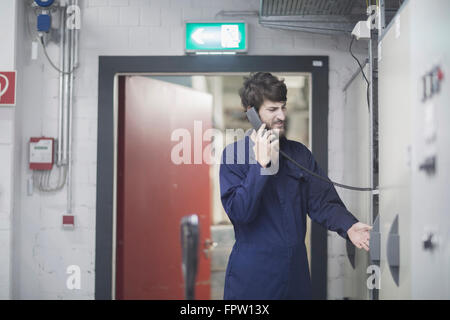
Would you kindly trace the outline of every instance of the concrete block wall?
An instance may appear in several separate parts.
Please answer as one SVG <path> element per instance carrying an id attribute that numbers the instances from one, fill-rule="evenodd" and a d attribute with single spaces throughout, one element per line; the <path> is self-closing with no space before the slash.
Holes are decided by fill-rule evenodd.
<path id="1" fill-rule="evenodd" d="M 43 135 L 57 136 L 57 73 L 51 68 L 40 50 L 38 60 L 31 61 L 31 40 L 27 34 L 25 23 L 25 2 L 18 2 L 18 20 L 17 49 L 18 69 L 21 75 L 19 86 L 20 101 L 17 107 L 15 123 L 16 133 L 14 144 L 16 159 L 14 173 L 15 186 L 13 194 L 15 206 L 13 223 L 12 284 L 12 298 L 94 299 L 95 265 L 96 154 L 98 75 L 98 55 L 184 55 L 183 21 L 194 19 L 214 20 L 227 19 L 216 15 L 220 10 L 259 10 L 259 0 L 219 0 L 81 0 L 80 4 L 82 13 L 82 23 L 80 37 L 80 67 L 75 76 L 74 121 L 74 193 L 73 197 L 77 226 L 73 231 L 61 230 L 61 216 L 66 206 L 66 189 L 56 194 L 44 195 L 35 192 L 31 197 L 26 194 L 26 185 L 31 173 L 27 167 L 27 142 L 30 137 Z M 329 172 L 330 178 L 340 181 L 344 175 L 342 163 L 343 141 L 341 112 L 344 106 L 342 88 L 357 67 L 348 52 L 349 38 L 313 34 L 264 28 L 259 25 L 257 17 L 242 17 L 249 25 L 249 55 L 326 55 L 330 57 Z M 67 279 L 66 268 L 73 264 L 81 266 L 81 290 L 68 290 L 65 284 Z M 58 63 L 58 49 L 52 42 L 49 46 L 49 55 Z M 329 238 L 329 245 L 341 246 L 344 240 Z M 355 53 L 364 53 L 364 43 L 355 45 Z M 339 298 L 339 293 L 331 291 L 329 298 Z M 329 268 L 335 268 L 336 262 L 330 259 Z M 329 289 L 336 285 L 334 280 L 329 282 Z M 5 260 L 3 254 L 0 258 L 0 266 Z"/>

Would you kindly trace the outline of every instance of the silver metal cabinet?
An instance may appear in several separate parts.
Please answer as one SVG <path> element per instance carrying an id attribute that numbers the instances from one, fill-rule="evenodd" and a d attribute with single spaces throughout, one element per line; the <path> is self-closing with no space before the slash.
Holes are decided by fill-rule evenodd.
<path id="1" fill-rule="evenodd" d="M 412 92 L 411 105 L 413 113 L 412 124 L 412 212 L 410 241 L 411 243 L 411 294 L 413 299 L 450 299 L 450 245 L 450 141 L 450 18 L 450 0 L 415 1 L 409 3 L 412 24 L 410 26 L 412 38 L 411 45 L 411 86 Z"/>
<path id="2" fill-rule="evenodd" d="M 397 26 L 398 29 L 391 27 L 381 40 L 378 53 L 379 57 L 379 80 L 378 84 L 379 108 L 379 206 L 381 241 L 381 258 L 380 262 L 381 278 L 380 299 L 410 299 L 410 241 L 411 219 L 411 170 L 409 158 L 411 142 L 411 101 L 412 91 L 410 81 L 411 75 L 410 38 L 410 6 L 404 6 L 398 14 L 401 18 L 401 25 Z"/>
<path id="3" fill-rule="evenodd" d="M 406 2 L 392 22 L 382 39 L 379 51 L 379 87 L 380 213 L 381 243 L 381 278 L 380 299 L 450 299 L 449 277 L 450 269 L 449 259 L 450 223 L 450 116 L 449 98 L 450 54 L 450 23 L 448 17 L 450 10 L 450 0 L 433 0 L 427 1 L 411 0 Z"/>

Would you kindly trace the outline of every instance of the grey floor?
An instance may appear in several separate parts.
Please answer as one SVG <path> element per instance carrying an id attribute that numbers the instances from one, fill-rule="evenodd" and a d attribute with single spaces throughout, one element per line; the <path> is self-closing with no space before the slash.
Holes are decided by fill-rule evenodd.
<path id="1" fill-rule="evenodd" d="M 212 241 L 217 242 L 217 247 L 211 252 L 211 299 L 216 300 L 222 300 L 224 287 L 225 273 L 228 261 L 228 259 L 235 241 L 233 226 L 231 225 L 215 225 L 211 227 L 211 233 Z"/>

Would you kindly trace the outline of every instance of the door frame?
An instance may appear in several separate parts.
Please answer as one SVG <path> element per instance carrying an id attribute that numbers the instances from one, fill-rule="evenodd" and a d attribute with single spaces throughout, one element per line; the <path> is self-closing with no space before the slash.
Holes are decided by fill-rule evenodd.
<path id="1" fill-rule="evenodd" d="M 135 74 L 140 75 L 157 73 L 162 74 L 227 74 L 263 71 L 285 73 L 290 72 L 311 74 L 312 85 L 311 96 L 311 149 L 317 162 L 324 172 L 328 172 L 328 150 L 329 56 L 278 56 L 224 55 L 204 56 L 187 55 L 185 56 L 99 56 L 97 156 L 96 230 L 95 259 L 95 299 L 104 300 L 113 299 L 115 255 L 113 251 L 115 247 L 114 233 L 115 219 L 115 204 L 116 190 L 114 190 L 116 161 L 116 137 L 117 75 Z M 327 299 L 327 230 L 314 222 L 311 222 L 311 276 L 313 291 L 313 299 Z"/>

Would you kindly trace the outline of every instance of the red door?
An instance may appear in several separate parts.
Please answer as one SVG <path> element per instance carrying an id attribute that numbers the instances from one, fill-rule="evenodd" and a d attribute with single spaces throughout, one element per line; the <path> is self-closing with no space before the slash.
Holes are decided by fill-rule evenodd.
<path id="1" fill-rule="evenodd" d="M 194 122 L 200 121 L 202 128 L 200 139 L 196 139 L 197 147 L 202 150 L 210 143 L 201 139 L 204 131 L 211 127 L 212 111 L 212 99 L 211 95 L 185 87 L 141 76 L 123 76 L 119 81 L 118 186 L 117 190 L 116 281 L 116 299 L 184 299 L 184 282 L 181 265 L 180 221 L 183 216 L 196 213 L 199 217 L 200 232 L 199 249 L 199 261 L 195 295 L 195 299 L 210 299 L 210 263 L 203 251 L 205 242 L 210 236 L 210 213 L 211 207 L 209 166 L 203 159 L 201 164 L 194 164 Z M 191 164 L 175 164 L 171 159 L 172 149 L 182 141 L 170 141 L 173 130 L 183 128 L 190 134 Z"/>

